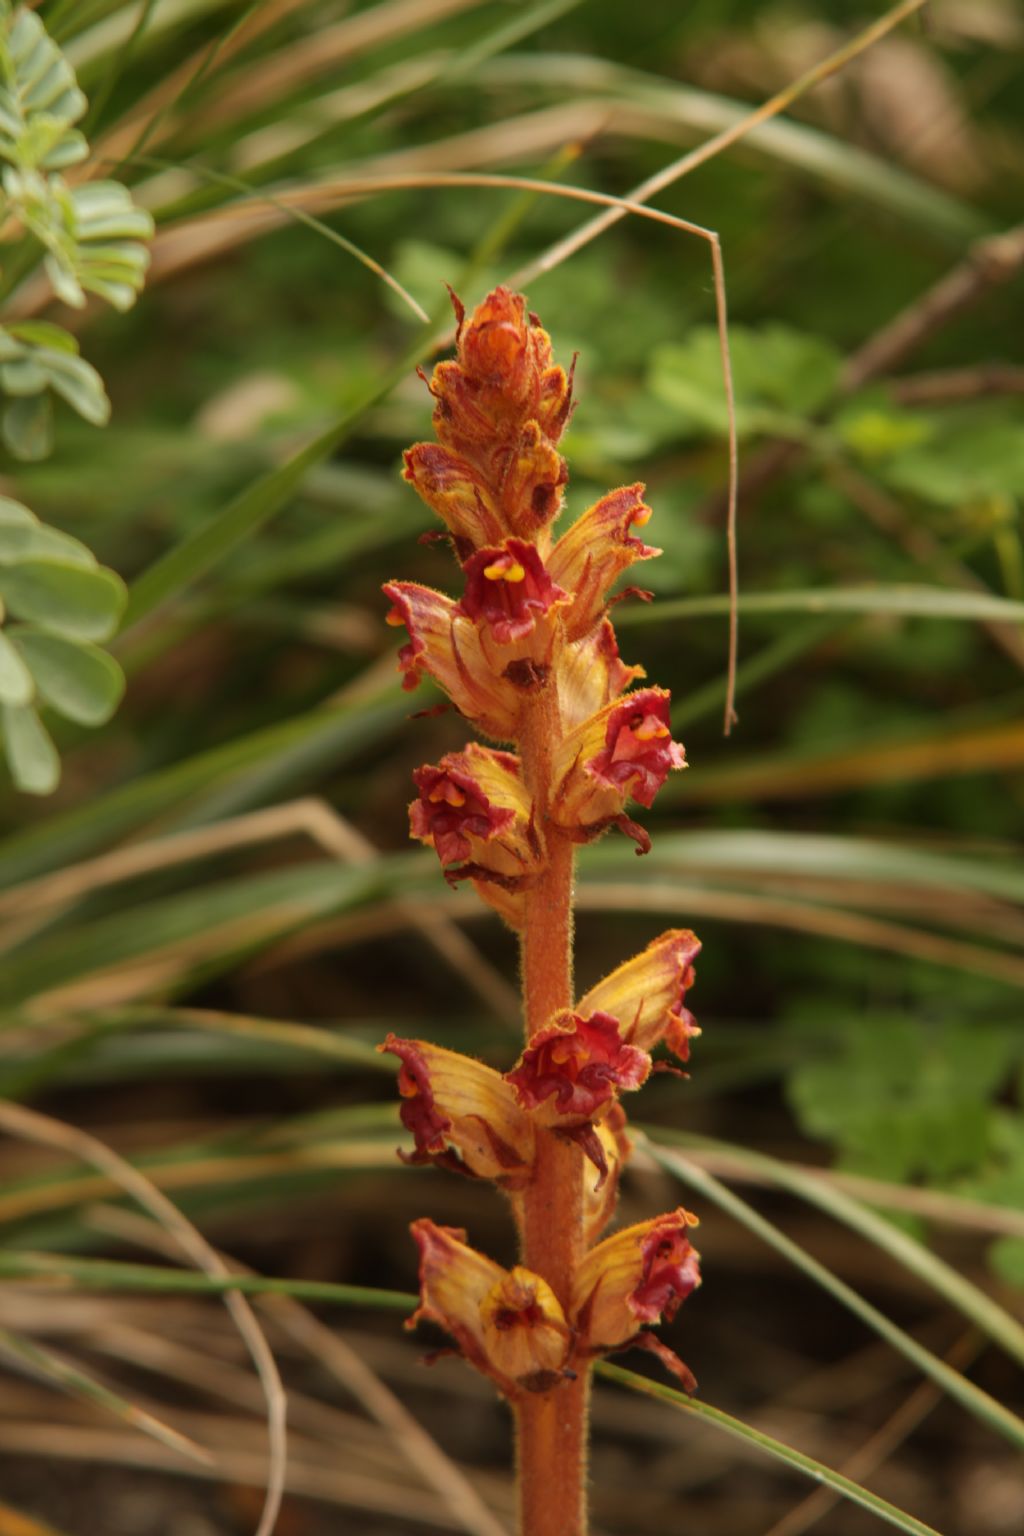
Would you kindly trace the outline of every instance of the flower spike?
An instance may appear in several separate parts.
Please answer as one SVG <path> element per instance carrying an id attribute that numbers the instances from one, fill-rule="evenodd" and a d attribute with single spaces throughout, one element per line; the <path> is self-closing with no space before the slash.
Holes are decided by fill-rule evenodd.
<path id="1" fill-rule="evenodd" d="M 660 554 L 639 535 L 652 515 L 640 482 L 610 491 L 554 538 L 568 473 L 558 446 L 572 413 L 573 374 L 553 362 L 550 339 L 521 296 L 498 286 L 469 314 L 455 296 L 456 357 L 436 365 L 429 381 L 437 441 L 416 443 L 405 454 L 404 477 L 445 525 L 422 542 L 449 541 L 459 566 L 461 596 L 402 579 L 387 583 L 388 621 L 409 633 L 398 659 L 406 689 L 429 675 L 474 730 L 515 753 L 473 742 L 415 770 L 410 834 L 435 850 L 449 884 L 464 880 L 521 935 L 526 1044 L 506 1074 L 429 1042 L 389 1035 L 382 1048 L 398 1056 L 402 1121 L 415 1146 L 401 1157 L 492 1181 L 507 1197 L 521 1238 L 524 1263 L 507 1270 L 467 1244 L 464 1232 L 421 1219 L 411 1227 L 420 1251 L 421 1302 L 413 1318 L 438 1324 L 514 1405 L 519 1427 L 523 1536 L 584 1530 L 586 1393 L 592 1359 L 634 1346 L 650 1349 L 692 1391 L 695 1379 L 649 1327 L 672 1316 L 701 1279 L 689 1232 L 697 1219 L 681 1208 L 600 1239 L 615 1212 L 620 1178 L 631 1151 L 621 1096 L 640 1088 L 654 1069 L 650 1053 L 662 1043 L 683 1063 L 698 1029 L 686 1005 L 700 944 L 688 929 L 669 930 L 574 1001 L 571 984 L 573 849 L 616 825 L 647 852 L 651 837 L 629 814 L 632 802 L 649 809 L 670 772 L 687 766 L 684 750 L 671 736 L 670 695 L 621 658 L 611 614 L 622 597 L 654 597 L 628 582 L 631 567 Z"/>

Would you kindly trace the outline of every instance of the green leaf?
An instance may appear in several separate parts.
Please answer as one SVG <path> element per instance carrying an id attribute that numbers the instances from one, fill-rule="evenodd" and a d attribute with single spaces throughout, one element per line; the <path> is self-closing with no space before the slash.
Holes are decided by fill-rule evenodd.
<path id="1" fill-rule="evenodd" d="M 968 1033 L 958 1021 L 953 1027 L 941 1028 L 908 1015 L 876 1010 L 833 1024 L 824 1060 L 804 1057 L 789 1078 L 788 1095 L 802 1128 L 810 1135 L 838 1147 L 848 1169 L 893 1179 L 951 1180 L 983 1163 L 989 1144 L 989 1100 L 1006 1077 L 1019 1045 L 1012 1032 L 976 1023 Z"/>
<path id="2" fill-rule="evenodd" d="M 14 782 L 19 789 L 31 794 L 48 795 L 56 788 L 60 778 L 60 762 L 55 746 L 33 709 L 4 704 L 0 710 L 0 727 L 2 731 L 4 750 Z"/>
<path id="3" fill-rule="evenodd" d="M 12 632 L 11 638 L 27 664 L 41 697 L 61 715 L 85 725 L 99 725 L 108 720 L 116 710 L 124 690 L 124 676 L 116 660 L 94 646 L 72 641 L 62 636 L 35 630 L 19 628 Z"/>
<path id="4" fill-rule="evenodd" d="M 53 529 L 42 523 L 28 508 L 8 498 L 0 497 L 0 566 L 33 559 L 53 559 L 91 569 L 97 568 L 97 561 L 87 546 L 66 533 Z"/>
<path id="5" fill-rule="evenodd" d="M 88 103 L 79 89 L 72 66 L 48 34 L 37 14 L 22 7 L 13 12 L 5 5 L 0 27 L 0 157 L 17 166 L 52 171 L 75 164 L 83 159 L 88 151 L 84 137 L 71 126 L 84 115 Z"/>
<path id="6" fill-rule="evenodd" d="M 0 567 L 0 597 L 17 617 L 36 623 L 49 630 L 78 639 L 99 640 L 108 638 L 116 629 L 126 598 L 124 583 L 111 571 L 98 567 L 91 568 L 43 559 L 29 559 L 18 564 Z"/>
<path id="7" fill-rule="evenodd" d="M 995 421 L 944 422 L 934 439 L 922 447 L 893 457 L 877 467 L 877 471 L 895 488 L 945 507 L 953 507 L 992 496 L 1024 496 L 1024 438 L 1019 421 Z"/>
<path id="8" fill-rule="evenodd" d="M 739 326 L 730 327 L 730 346 L 737 411 L 737 426 L 741 434 L 776 431 L 789 436 L 832 397 L 837 385 L 841 358 L 837 349 L 824 339 L 777 324 L 755 329 Z M 695 327 L 683 343 L 662 345 L 654 350 L 649 382 L 654 395 L 683 414 L 684 424 L 692 430 L 702 428 L 722 436 L 728 431 L 728 415 L 723 383 L 718 333 L 714 327 Z"/>
<path id="9" fill-rule="evenodd" d="M 668 1385 L 639 1375 L 607 1362 L 601 1362 L 595 1367 L 599 1376 L 670 1404 L 674 1407 L 722 1430 L 727 1434 L 757 1448 L 821 1486 L 830 1488 L 842 1497 L 867 1509 L 909 1536 L 940 1536 L 933 1528 L 825 1465 L 701 1400 L 690 1397 Z"/>
<path id="10" fill-rule="evenodd" d="M 77 338 L 64 328 L 51 322 L 36 320 L 16 322 L 7 327 L 7 334 L 28 346 L 60 351 L 73 355 L 78 355 L 80 350 Z"/>
<path id="11" fill-rule="evenodd" d="M 13 457 L 25 462 L 37 462 L 48 457 L 52 451 L 54 439 L 52 403 L 47 395 L 37 393 L 26 398 L 15 399 L 4 410 L 2 428 L 3 442 Z M 3 381 L 6 388 L 6 368 Z"/>
<path id="12" fill-rule="evenodd" d="M 34 695 L 34 688 L 32 676 L 21 657 L 2 628 L 0 628 L 0 702 L 18 706 L 30 703 Z"/>
<path id="13" fill-rule="evenodd" d="M 38 365 L 45 371 L 47 384 L 57 393 L 86 421 L 97 426 L 105 426 L 109 420 L 111 407 L 101 376 L 87 361 L 62 351 L 49 350 L 34 354 Z"/>

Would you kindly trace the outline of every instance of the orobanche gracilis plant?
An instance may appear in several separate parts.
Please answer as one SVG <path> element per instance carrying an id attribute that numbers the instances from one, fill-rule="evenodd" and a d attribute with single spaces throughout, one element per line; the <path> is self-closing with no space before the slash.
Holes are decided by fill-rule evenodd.
<path id="1" fill-rule="evenodd" d="M 516 1067 L 505 1074 L 429 1042 L 389 1036 L 382 1048 L 399 1056 L 403 1122 L 415 1141 L 414 1162 L 432 1162 L 492 1181 L 508 1195 L 520 1234 L 522 1263 L 508 1271 L 467 1244 L 465 1233 L 420 1218 L 411 1227 L 420 1251 L 421 1317 L 439 1324 L 512 1404 L 517 1421 L 522 1536 L 584 1536 L 588 1385 L 593 1358 L 637 1345 L 653 1350 L 692 1391 L 690 1371 L 644 1326 L 670 1317 L 699 1282 L 698 1256 L 689 1239 L 696 1218 L 681 1208 L 598 1239 L 614 1212 L 619 1174 L 630 1148 L 620 1094 L 640 1088 L 652 1070 L 651 1049 L 662 1040 L 684 1062 L 696 1027 L 684 1003 L 699 945 L 690 931 L 667 931 L 575 1002 L 571 983 L 574 848 L 617 826 L 647 851 L 650 839 L 625 809 L 630 799 L 648 807 L 670 771 L 686 766 L 682 747 L 670 738 L 668 692 L 638 683 L 644 669 L 622 663 L 608 611 L 610 587 L 630 566 L 658 554 L 634 534 L 651 516 L 638 484 L 609 492 L 556 540 L 552 537 L 568 472 L 557 446 L 572 411 L 572 375 L 552 362 L 550 340 L 520 296 L 498 287 L 468 318 L 456 299 L 458 360 L 439 363 L 431 381 L 437 443 L 418 443 L 407 452 L 405 476 L 446 525 L 464 586 L 458 601 L 411 581 L 388 583 L 389 621 L 409 631 L 399 659 L 409 689 L 427 672 L 481 735 L 519 748 L 517 754 L 473 742 L 416 772 L 411 835 L 434 847 L 450 881 L 465 879 L 521 935 L 526 1044 Z"/>

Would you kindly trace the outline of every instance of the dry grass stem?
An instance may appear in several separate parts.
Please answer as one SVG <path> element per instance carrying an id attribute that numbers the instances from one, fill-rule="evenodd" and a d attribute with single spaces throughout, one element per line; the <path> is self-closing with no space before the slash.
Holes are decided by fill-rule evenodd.
<path id="1" fill-rule="evenodd" d="M 215 1251 L 196 1228 L 148 1177 L 91 1134 L 11 1102 L 0 1102 L 0 1126 L 11 1135 L 56 1149 L 99 1170 L 105 1182 L 126 1192 L 173 1237 L 188 1259 L 209 1276 L 229 1274 Z M 269 1450 L 259 1480 L 266 1482 L 265 1502 L 255 1536 L 272 1536 L 280 1506 L 287 1466 L 286 1431 L 286 1402 L 283 1387 L 271 1352 L 247 1299 L 236 1293 L 224 1293 L 224 1303 L 247 1346 L 263 1386 L 266 1401 Z"/>

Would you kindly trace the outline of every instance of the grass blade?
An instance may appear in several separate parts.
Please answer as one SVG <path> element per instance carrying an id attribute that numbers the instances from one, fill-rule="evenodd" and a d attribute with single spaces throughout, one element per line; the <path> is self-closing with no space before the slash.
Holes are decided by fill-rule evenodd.
<path id="1" fill-rule="evenodd" d="M 755 1447 L 783 1464 L 866 1509 L 910 1536 L 940 1536 L 933 1528 L 825 1465 L 722 1411 L 664 1384 L 639 1375 L 607 1362 L 600 1362 L 596 1368 L 598 1376 L 660 1400 L 713 1425 L 747 1445 Z"/>
<path id="2" fill-rule="evenodd" d="M 70 1395 L 110 1413 L 121 1422 L 139 1430 L 171 1449 L 198 1462 L 211 1465 L 212 1457 L 192 1440 L 114 1391 L 91 1375 L 33 1340 L 4 1328 L 0 1332 L 0 1353 L 43 1380 Z"/>
<path id="3" fill-rule="evenodd" d="M 678 1152 L 646 1138 L 644 1144 L 654 1160 L 689 1187 L 697 1190 L 781 1254 L 941 1387 L 977 1419 L 1006 1438 L 1019 1448 L 1024 1449 L 1024 1422 L 989 1395 L 918 1342 L 717 1179 Z M 655 1134 L 675 1139 L 672 1134 L 658 1130 Z"/>
<path id="4" fill-rule="evenodd" d="M 777 1159 L 730 1145 L 729 1152 L 769 1179 L 773 1185 L 799 1197 L 868 1239 L 940 1295 L 1020 1363 L 1024 1365 L 1024 1327 L 988 1295 L 911 1236 L 841 1189 L 825 1184 Z M 694 1145 L 725 1146 L 671 1131 L 668 1138 Z"/>
<path id="5" fill-rule="evenodd" d="M 896 584 L 859 587 L 818 588 L 742 594 L 739 601 L 742 614 L 787 613 L 893 615 L 964 621 L 994 620 L 1024 624 L 1024 603 L 988 593 L 928 586 Z M 702 597 L 662 601 L 651 606 L 632 604 L 616 613 L 616 625 L 634 625 L 680 618 L 728 615 L 729 595 L 710 595 Z"/>
<path id="6" fill-rule="evenodd" d="M 0 1278 L 39 1281 L 67 1288 L 69 1284 L 85 1290 L 147 1292 L 219 1296 L 234 1291 L 244 1295 L 284 1295 L 303 1300 L 326 1302 L 348 1307 L 370 1307 L 411 1312 L 419 1302 L 416 1295 L 326 1282 L 236 1274 L 213 1275 L 159 1266 L 28 1252 L 0 1252 Z"/>

